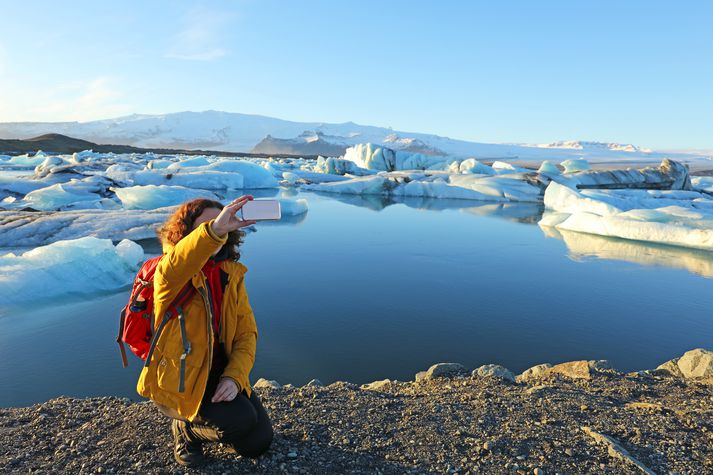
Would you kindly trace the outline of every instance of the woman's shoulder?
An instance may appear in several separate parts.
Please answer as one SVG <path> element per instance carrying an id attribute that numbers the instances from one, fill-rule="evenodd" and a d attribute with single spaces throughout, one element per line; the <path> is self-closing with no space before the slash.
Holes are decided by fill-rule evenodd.
<path id="1" fill-rule="evenodd" d="M 221 263 L 221 269 L 227 273 L 231 277 L 244 275 L 248 270 L 246 266 L 239 262 L 235 261 L 226 260 Z"/>

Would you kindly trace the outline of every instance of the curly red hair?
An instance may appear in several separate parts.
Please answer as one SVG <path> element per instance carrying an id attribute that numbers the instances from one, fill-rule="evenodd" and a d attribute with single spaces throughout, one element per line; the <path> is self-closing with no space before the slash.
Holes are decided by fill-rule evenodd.
<path id="1" fill-rule="evenodd" d="M 199 198 L 187 202 L 178 207 L 176 210 L 157 231 L 158 237 L 163 244 L 175 245 L 192 231 L 196 219 L 202 214 L 205 209 L 212 208 L 223 209 L 224 205 L 217 201 L 204 198 Z M 223 247 L 218 254 L 222 257 L 237 261 L 240 256 L 238 249 L 244 235 L 242 231 L 234 231 L 229 233 L 228 238 Z"/>

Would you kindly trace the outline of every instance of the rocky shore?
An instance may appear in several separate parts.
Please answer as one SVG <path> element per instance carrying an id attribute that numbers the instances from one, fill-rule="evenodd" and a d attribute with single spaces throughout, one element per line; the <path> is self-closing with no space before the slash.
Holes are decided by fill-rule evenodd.
<path id="1" fill-rule="evenodd" d="M 650 371 L 622 374 L 603 361 L 578 361 L 555 365 L 538 365 L 517 376 L 499 365 L 485 365 L 470 372 L 455 363 L 438 363 L 408 382 L 385 380 L 362 386 L 341 382 L 323 386 L 316 380 L 300 388 L 260 379 L 255 385 L 273 421 L 276 436 L 271 450 L 258 460 L 242 459 L 218 444 L 205 446 L 211 462 L 196 470 L 185 470 L 172 459 L 169 423 L 150 403 L 134 403 L 120 398 L 56 399 L 30 407 L 0 409 L 0 473 L 126 473 L 147 474 L 170 473 L 290 473 L 327 474 L 350 473 L 389 474 L 413 473 L 562 474 L 599 473 L 713 474 L 713 351 L 693 350 Z"/>

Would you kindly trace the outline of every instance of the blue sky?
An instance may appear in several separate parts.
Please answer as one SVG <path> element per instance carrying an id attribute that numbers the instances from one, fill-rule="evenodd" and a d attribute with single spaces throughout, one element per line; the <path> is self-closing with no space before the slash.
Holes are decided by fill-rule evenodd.
<path id="1" fill-rule="evenodd" d="M 112 2 L 0 1 L 0 121 L 87 120 L 130 114 L 210 109 L 259 114 L 301 121 L 354 122 L 486 142 L 544 142 L 575 139 L 624 142 L 664 149 L 713 149 L 713 2 L 615 1 L 287 1 L 261 0 L 197 2 L 132 1 Z"/>

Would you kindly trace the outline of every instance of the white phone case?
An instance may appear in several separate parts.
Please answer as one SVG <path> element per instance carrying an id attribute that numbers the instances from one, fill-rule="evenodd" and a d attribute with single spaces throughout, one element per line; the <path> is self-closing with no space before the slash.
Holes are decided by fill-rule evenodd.
<path id="1" fill-rule="evenodd" d="M 272 199 L 254 199 L 256 200 L 249 201 L 244 204 L 242 208 L 242 214 L 243 220 L 277 220 L 281 219 L 281 210 L 279 201 Z"/>

